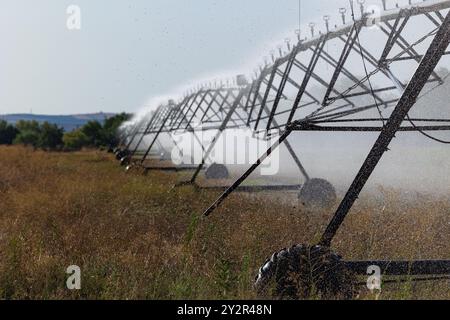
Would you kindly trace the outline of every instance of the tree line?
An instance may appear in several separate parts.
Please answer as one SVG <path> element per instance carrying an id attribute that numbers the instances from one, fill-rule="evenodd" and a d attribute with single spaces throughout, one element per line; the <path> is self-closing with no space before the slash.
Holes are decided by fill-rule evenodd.
<path id="1" fill-rule="evenodd" d="M 57 125 L 46 122 L 40 123 L 36 121 L 28 121 L 20 120 L 15 125 L 10 124 L 3 120 L 0 120 L 0 145 L 23 145 L 50 151 L 75 151 L 84 148 L 115 147 L 118 143 L 116 132 L 123 122 L 129 119 L 130 115 L 122 113 L 106 119 L 103 124 L 97 121 L 90 121 L 83 126 L 75 130 L 66 133 L 63 128 L 57 126 Z"/>

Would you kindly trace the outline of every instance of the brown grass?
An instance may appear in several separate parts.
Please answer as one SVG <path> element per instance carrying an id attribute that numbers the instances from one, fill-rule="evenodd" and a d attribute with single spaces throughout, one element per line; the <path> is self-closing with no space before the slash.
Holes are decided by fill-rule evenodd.
<path id="1" fill-rule="evenodd" d="M 295 205 L 285 205 L 275 197 L 234 195 L 211 218 L 203 219 L 199 215 L 216 196 L 215 192 L 197 191 L 192 187 L 172 188 L 178 177 L 172 173 L 151 172 L 147 177 L 137 172 L 126 174 L 110 156 L 100 152 L 88 151 L 77 153 L 47 153 L 16 147 L 0 147 L 0 299 L 7 299 L 205 299 L 226 298 L 249 299 L 255 298 L 252 288 L 252 281 L 258 268 L 272 252 L 296 243 L 313 243 L 317 241 L 333 212 L 313 213 Z M 333 244 L 334 249 L 347 259 L 434 259 L 450 257 L 450 203 L 444 199 L 412 206 L 401 204 L 394 191 L 384 191 L 389 199 L 383 208 L 370 199 L 363 199 L 355 206 Z M 386 285 L 380 299 L 450 299 L 449 281 Z M 66 267 L 74 264 L 80 266 L 82 271 L 82 290 L 74 292 L 66 289 Z M 361 299 L 375 298 L 366 289 L 362 288 Z"/>

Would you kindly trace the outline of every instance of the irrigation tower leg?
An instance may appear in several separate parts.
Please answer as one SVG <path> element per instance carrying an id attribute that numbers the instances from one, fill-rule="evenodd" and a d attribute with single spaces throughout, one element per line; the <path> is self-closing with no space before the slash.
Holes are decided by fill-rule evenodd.
<path id="1" fill-rule="evenodd" d="M 222 202 L 235 190 L 258 168 L 260 164 L 266 160 L 272 153 L 275 150 L 285 141 L 292 131 L 288 129 L 279 137 L 278 141 L 265 152 L 245 173 L 216 200 L 204 213 L 204 216 L 209 216 L 215 209 L 219 207 Z"/>
<path id="2" fill-rule="evenodd" d="M 167 122 L 171 116 L 173 111 L 172 109 L 167 115 L 160 127 L 154 138 L 148 148 L 146 152 L 142 158 L 140 162 L 141 164 L 142 165 L 146 159 L 159 136 L 162 132 Z"/>
<path id="3" fill-rule="evenodd" d="M 137 136 L 141 127 L 140 125 L 137 125 L 135 129 L 132 133 L 124 138 L 123 143 L 126 143 L 126 139 L 130 137 L 132 137 L 131 138 L 126 145 L 125 150 L 129 150 L 129 149 Z"/>

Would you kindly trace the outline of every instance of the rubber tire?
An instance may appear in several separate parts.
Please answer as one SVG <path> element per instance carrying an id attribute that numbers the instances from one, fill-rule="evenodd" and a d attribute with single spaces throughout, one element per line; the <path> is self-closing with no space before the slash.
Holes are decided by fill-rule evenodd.
<path id="1" fill-rule="evenodd" d="M 221 180 L 228 179 L 229 177 L 229 172 L 225 165 L 219 164 L 214 163 L 206 169 L 205 175 L 208 180 Z"/>
<path id="2" fill-rule="evenodd" d="M 120 161 L 120 160 L 123 156 L 122 150 L 121 152 L 120 150 L 115 153 L 115 158 Z"/>
<path id="3" fill-rule="evenodd" d="M 323 179 L 310 179 L 304 184 L 300 190 L 298 197 L 302 204 L 307 207 L 323 209 L 321 208 L 328 208 L 335 204 L 337 197 L 335 189 L 331 183 Z"/>
<path id="4" fill-rule="evenodd" d="M 288 249 L 284 249 L 273 254 L 271 258 L 267 261 L 259 271 L 255 281 L 255 288 L 259 297 L 263 299 L 270 299 L 293 300 L 317 298 L 324 299 L 341 299 L 346 300 L 353 299 L 357 294 L 355 277 L 350 270 L 347 270 L 339 255 L 335 254 L 328 248 L 317 246 L 312 247 L 304 245 L 297 245 Z"/>
<path id="5" fill-rule="evenodd" d="M 127 155 L 126 151 L 124 150 L 119 150 L 114 154 L 116 155 L 116 159 L 120 161 L 123 157 Z"/>
<path id="6" fill-rule="evenodd" d="M 120 159 L 120 165 L 123 166 L 128 166 L 130 164 L 131 160 L 129 156 L 124 156 L 124 157 Z"/>

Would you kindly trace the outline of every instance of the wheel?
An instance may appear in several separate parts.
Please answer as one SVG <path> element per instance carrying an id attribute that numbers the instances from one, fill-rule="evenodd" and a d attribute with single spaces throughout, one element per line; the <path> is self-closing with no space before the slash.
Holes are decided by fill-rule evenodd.
<path id="1" fill-rule="evenodd" d="M 227 179 L 229 178 L 229 174 L 228 170 L 225 165 L 215 163 L 208 167 L 208 168 L 205 173 L 207 179 L 212 180 L 216 180 Z"/>
<path id="2" fill-rule="evenodd" d="M 124 157 L 120 159 L 120 165 L 123 166 L 128 166 L 126 165 L 130 164 L 131 160 L 129 156 L 124 156 Z"/>
<path id="3" fill-rule="evenodd" d="M 332 206 L 336 201 L 336 192 L 332 184 L 327 181 L 323 179 L 310 179 L 304 184 L 300 190 L 299 199 L 302 203 L 304 205 L 308 207 L 322 208 L 326 208 Z"/>
<path id="4" fill-rule="evenodd" d="M 117 151 L 116 151 L 115 155 L 117 160 L 119 160 L 119 161 L 126 155 L 126 151 L 124 150 L 119 150 Z"/>
<path id="5" fill-rule="evenodd" d="M 122 162 L 123 159 L 125 158 L 129 158 L 131 156 L 131 152 L 128 150 L 119 150 L 116 154 L 116 159 Z"/>
<path id="6" fill-rule="evenodd" d="M 289 249 L 285 249 L 273 254 L 271 258 L 267 261 L 259 271 L 255 281 L 255 288 L 258 295 L 262 298 L 290 300 L 309 299 L 317 298 L 326 299 L 351 299 L 356 296 L 355 283 L 356 283 L 354 275 L 347 269 L 342 261 L 340 256 L 334 253 L 328 248 L 317 246 L 296 245 Z"/>

